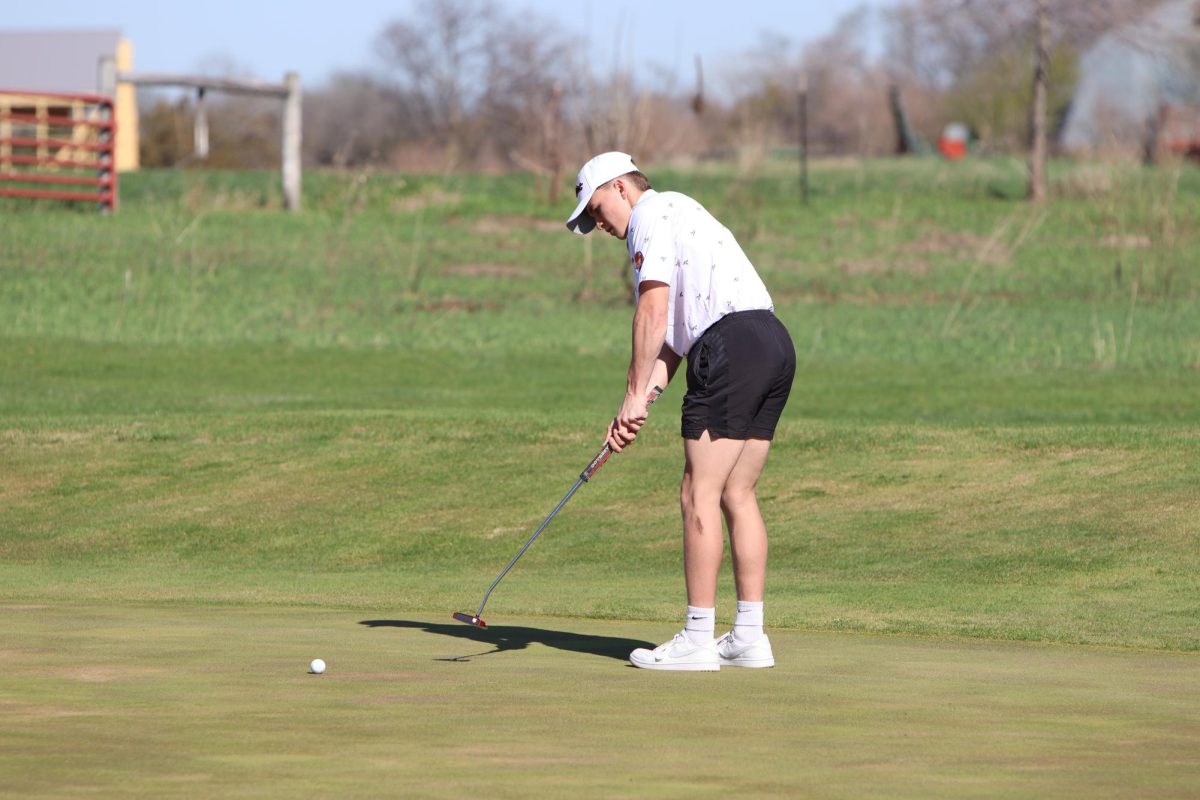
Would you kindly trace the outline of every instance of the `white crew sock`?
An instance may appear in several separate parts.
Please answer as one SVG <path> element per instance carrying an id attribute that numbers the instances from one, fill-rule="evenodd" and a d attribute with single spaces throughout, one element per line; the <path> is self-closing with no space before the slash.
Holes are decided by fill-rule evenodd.
<path id="1" fill-rule="evenodd" d="M 733 628 L 733 635 L 738 641 L 746 643 L 754 642 L 763 636 L 763 602 L 754 602 L 738 600 L 737 605 L 737 611 Z"/>
<path id="2" fill-rule="evenodd" d="M 715 608 L 703 608 L 695 607 L 688 605 L 684 631 L 688 640 L 694 644 L 708 644 L 713 641 L 715 632 Z"/>

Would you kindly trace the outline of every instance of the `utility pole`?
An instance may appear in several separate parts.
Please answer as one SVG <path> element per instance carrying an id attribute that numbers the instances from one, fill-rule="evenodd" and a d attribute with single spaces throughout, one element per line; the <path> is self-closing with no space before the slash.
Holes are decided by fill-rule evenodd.
<path id="1" fill-rule="evenodd" d="M 807 205 L 809 200 L 808 155 L 809 157 L 808 136 L 808 81 L 806 73 L 801 73 L 798 91 L 798 117 L 801 177 L 801 194 L 803 203 Z"/>
<path id="2" fill-rule="evenodd" d="M 1048 51 L 1049 47 L 1048 0 L 1036 0 L 1036 49 L 1033 94 L 1033 103 L 1031 111 L 1031 146 L 1029 166 L 1029 182 L 1027 198 L 1036 204 L 1046 200 L 1046 175 L 1047 143 L 1046 122 Z"/>

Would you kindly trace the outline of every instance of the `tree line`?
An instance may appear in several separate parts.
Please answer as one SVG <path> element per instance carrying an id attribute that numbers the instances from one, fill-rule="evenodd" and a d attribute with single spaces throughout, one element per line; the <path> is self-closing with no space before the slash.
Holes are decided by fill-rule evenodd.
<path id="1" fill-rule="evenodd" d="M 650 160 L 667 155 L 702 157 L 734 153 L 743 158 L 762 157 L 799 141 L 799 91 L 806 91 L 809 149 L 816 155 L 878 155 L 897 151 L 897 132 L 889 96 L 902 98 L 912 128 L 930 140 L 951 120 L 967 125 L 984 151 L 1024 154 L 1062 119 L 1076 82 L 1078 55 L 1102 34 L 1146 12 L 1145 0 L 901 0 L 875 13 L 863 8 L 846 15 L 829 35 L 804 46 L 777 34 L 766 34 L 750 54 L 697 54 L 692 73 L 639 75 L 622 65 L 601 72 L 577 46 L 577 35 L 533 14 L 506 12 L 487 0 L 417 0 L 410 16 L 388 23 L 376 38 L 376 68 L 336 73 L 304 94 L 304 155 L 310 166 L 523 170 L 545 177 L 551 188 L 588 153 L 620 148 Z M 271 103 L 232 98 L 210 102 L 210 165 L 222 167 L 275 166 L 278 162 L 278 109 Z M 186 164 L 191 151 L 191 100 L 161 101 L 142 111 L 142 162 L 148 165 Z"/>

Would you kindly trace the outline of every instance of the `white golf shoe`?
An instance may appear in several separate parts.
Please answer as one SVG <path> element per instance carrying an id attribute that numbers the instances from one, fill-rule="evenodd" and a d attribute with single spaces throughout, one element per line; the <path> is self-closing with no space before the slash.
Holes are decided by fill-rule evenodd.
<path id="1" fill-rule="evenodd" d="M 715 643 L 715 647 L 721 666 L 752 668 L 766 668 L 773 667 L 775 663 L 771 646 L 768 637 L 764 635 L 752 643 L 744 643 L 737 640 L 731 631 L 718 639 Z"/>
<path id="2" fill-rule="evenodd" d="M 702 645 L 693 644 L 682 631 L 675 635 L 672 640 L 654 649 L 638 648 L 631 653 L 629 660 L 633 666 L 645 669 L 680 671 L 716 671 L 720 669 L 720 660 L 713 643 Z"/>

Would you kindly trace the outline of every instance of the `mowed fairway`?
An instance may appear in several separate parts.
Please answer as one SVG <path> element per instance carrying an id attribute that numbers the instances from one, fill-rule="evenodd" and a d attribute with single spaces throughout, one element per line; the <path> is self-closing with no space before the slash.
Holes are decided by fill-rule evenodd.
<path id="1" fill-rule="evenodd" d="M 772 670 L 695 675 L 647 674 L 624 663 L 630 648 L 661 643 L 678 629 L 683 600 L 677 506 L 679 385 L 670 386 L 638 443 L 585 485 L 488 601 L 486 632 L 452 622 L 451 611 L 474 611 L 486 587 L 592 459 L 624 384 L 630 316 L 620 243 L 570 236 L 525 177 L 311 174 L 303 214 L 281 213 L 272 175 L 153 171 L 123 178 L 123 209 L 110 218 L 58 207 L 0 206 L 0 795 L 27 797 L 710 797 L 1198 797 L 1200 786 L 1200 171 L 1056 164 L 1044 209 L 1021 202 L 1020 164 L 997 160 L 956 165 L 917 161 L 818 165 L 811 206 L 797 204 L 794 169 L 778 164 L 751 178 L 716 168 L 649 172 L 658 185 L 694 193 L 727 221 L 763 273 L 798 347 L 799 378 L 759 490 L 773 543 L 766 616 L 779 664 Z M 730 624 L 734 598 L 725 568 L 717 624 Z M 329 662 L 325 676 L 305 674 L 314 657 Z"/>
<path id="2" fill-rule="evenodd" d="M 12 796 L 231 797 L 566 797 L 785 797 L 1194 797 L 1200 714 L 1194 658 L 1186 655 L 787 631 L 773 633 L 780 666 L 773 670 L 726 670 L 718 674 L 673 675 L 641 672 L 623 663 L 625 653 L 662 635 L 661 625 L 538 618 L 507 619 L 484 633 L 449 621 L 445 614 L 404 613 L 368 618 L 344 610 L 109 606 L 4 606 L 6 646 L 2 651 L 4 787 Z M 314 653 L 328 657 L 325 675 L 305 674 Z"/>

